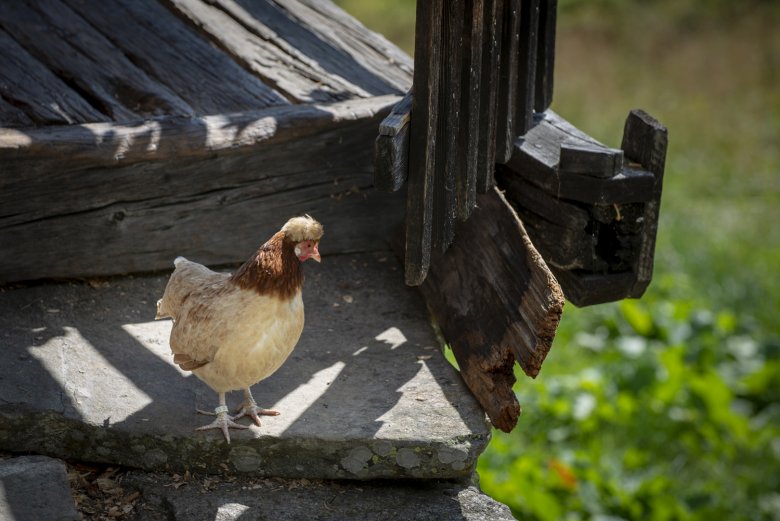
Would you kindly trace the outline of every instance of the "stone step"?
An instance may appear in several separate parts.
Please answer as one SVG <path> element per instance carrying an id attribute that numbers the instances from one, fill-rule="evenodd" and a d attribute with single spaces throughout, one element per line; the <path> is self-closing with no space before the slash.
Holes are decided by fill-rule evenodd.
<path id="1" fill-rule="evenodd" d="M 259 476 L 330 479 L 417 478 L 456 478 L 470 475 L 491 434 L 483 412 L 441 353 L 424 304 L 416 291 L 404 286 L 400 267 L 389 253 L 330 256 L 320 265 L 306 265 L 307 278 L 304 293 L 307 323 L 297 348 L 279 372 L 252 388 L 259 405 L 280 410 L 281 416 L 264 418 L 262 426 L 231 432 L 231 445 L 216 431 L 194 433 L 194 428 L 211 420 L 196 413 L 196 408 L 214 410 L 218 396 L 196 377 L 173 366 L 168 344 L 171 321 L 154 321 L 155 305 L 166 284 L 167 275 L 124 277 L 105 280 L 41 284 L 0 290 L 0 450 L 37 453 L 86 461 L 102 462 L 156 471 L 229 472 Z M 240 392 L 228 395 L 228 404 L 234 408 L 241 400 Z"/>
<path id="2" fill-rule="evenodd" d="M 43 456 L 23 456 L 14 458 L 0 459 L 0 519 L 11 521 L 39 521 L 44 520 L 75 521 L 81 518 L 75 508 L 67 476 L 65 464 L 61 461 Z"/>
<path id="3" fill-rule="evenodd" d="M 385 521 L 389 520 L 422 521 L 456 520 L 463 521 L 515 521 L 510 509 L 481 492 L 475 484 L 430 480 L 422 482 L 397 481 L 345 482 L 244 478 L 229 482 L 206 481 L 202 478 L 173 482 L 169 476 L 134 471 L 125 476 L 121 486 L 127 491 L 133 489 L 140 491 L 141 497 L 134 505 L 129 521 L 231 521 L 236 520 L 333 521 Z"/>

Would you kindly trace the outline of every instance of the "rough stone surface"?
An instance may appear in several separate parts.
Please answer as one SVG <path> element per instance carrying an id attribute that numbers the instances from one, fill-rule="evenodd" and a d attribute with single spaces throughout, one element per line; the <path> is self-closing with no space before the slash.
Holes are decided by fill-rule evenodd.
<path id="1" fill-rule="evenodd" d="M 206 483 L 201 479 L 193 479 L 184 485 L 170 486 L 170 477 L 134 472 L 125 477 L 123 486 L 128 489 L 135 488 L 141 492 L 141 500 L 135 504 L 133 521 L 214 521 L 252 520 L 307 521 L 382 521 L 393 520 L 416 521 L 514 521 L 509 508 L 485 495 L 473 484 L 430 480 L 412 482 L 406 481 L 353 483 L 325 481 L 269 479 L 257 480 L 240 479 L 230 483 Z"/>
<path id="2" fill-rule="evenodd" d="M 64 463 L 46 456 L 24 456 L 0 460 L 0 519 L 6 521 L 67 521 L 80 519 L 73 502 Z"/>
<path id="3" fill-rule="evenodd" d="M 0 289 L 0 451 L 33 452 L 159 471 L 231 472 L 261 476 L 335 479 L 412 478 L 448 478 L 468 476 L 490 436 L 485 416 L 452 367 L 444 359 L 418 293 L 404 286 L 400 269 L 391 254 L 375 253 L 328 257 L 320 265 L 306 263 L 306 326 L 296 350 L 277 373 L 252 388 L 259 405 L 280 410 L 281 416 L 264 418 L 263 426 L 233 432 L 230 446 L 217 431 L 195 433 L 193 429 L 212 420 L 196 414 L 195 408 L 211 410 L 217 405 L 217 395 L 191 374 L 181 372 L 172 363 L 168 345 L 170 321 L 153 321 L 156 300 L 162 295 L 168 274 L 51 284 Z M 235 408 L 243 397 L 232 392 L 227 403 Z"/>

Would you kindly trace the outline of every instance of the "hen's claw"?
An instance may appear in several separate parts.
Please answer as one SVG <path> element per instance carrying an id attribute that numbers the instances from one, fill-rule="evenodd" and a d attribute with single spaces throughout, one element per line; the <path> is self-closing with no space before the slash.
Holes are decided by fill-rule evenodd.
<path id="1" fill-rule="evenodd" d="M 232 418 L 235 420 L 248 416 L 252 419 L 257 426 L 261 426 L 260 415 L 275 416 L 280 414 L 278 411 L 260 408 L 254 403 L 245 403 L 236 411 L 236 415 Z"/>
<path id="2" fill-rule="evenodd" d="M 249 416 L 257 426 L 261 426 L 260 415 L 275 416 L 280 414 L 278 411 L 266 409 L 258 407 L 253 397 L 249 388 L 244 388 L 244 401 L 237 411 L 233 419 L 236 420 L 245 416 Z"/>
<path id="3" fill-rule="evenodd" d="M 226 407 L 218 407 L 213 413 L 207 411 L 197 410 L 198 413 L 209 415 L 216 415 L 216 419 L 212 423 L 195 429 L 197 431 L 201 431 L 213 429 L 220 429 L 222 432 L 228 444 L 230 444 L 229 428 L 240 429 L 248 429 L 249 427 L 245 425 L 239 424 L 233 421 L 236 418 L 233 418 L 228 415 Z"/>

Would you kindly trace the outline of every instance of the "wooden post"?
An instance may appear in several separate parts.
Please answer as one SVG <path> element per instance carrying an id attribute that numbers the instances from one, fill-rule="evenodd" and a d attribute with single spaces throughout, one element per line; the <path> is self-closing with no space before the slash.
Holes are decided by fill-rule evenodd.
<path id="1" fill-rule="evenodd" d="M 442 29 L 440 21 L 444 0 L 419 0 L 417 4 L 415 40 L 415 55 L 426 58 L 417 60 L 414 72 L 414 89 L 410 141 L 406 228 L 405 280 L 408 285 L 419 285 L 425 278 L 430 263 L 434 185 L 435 181 L 436 137 L 439 113 L 440 73 L 442 46 Z"/>

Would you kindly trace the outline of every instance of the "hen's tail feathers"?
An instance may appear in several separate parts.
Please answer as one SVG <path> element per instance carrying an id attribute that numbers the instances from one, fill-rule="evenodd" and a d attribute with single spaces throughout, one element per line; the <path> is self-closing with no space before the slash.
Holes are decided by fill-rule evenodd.
<path id="1" fill-rule="evenodd" d="M 174 318 L 169 308 L 166 297 L 169 295 L 168 286 L 166 286 L 166 290 L 163 298 L 158 300 L 156 306 L 156 311 L 155 320 L 163 319 L 168 318 Z M 190 262 L 182 256 L 178 256 L 174 261 L 175 268 L 179 268 L 183 263 Z"/>

